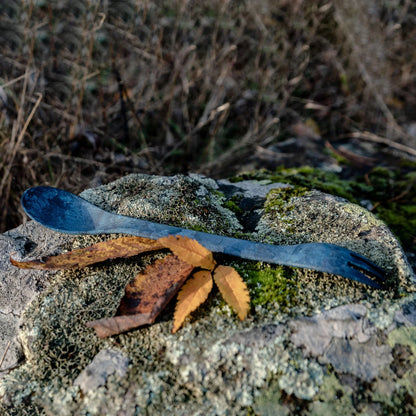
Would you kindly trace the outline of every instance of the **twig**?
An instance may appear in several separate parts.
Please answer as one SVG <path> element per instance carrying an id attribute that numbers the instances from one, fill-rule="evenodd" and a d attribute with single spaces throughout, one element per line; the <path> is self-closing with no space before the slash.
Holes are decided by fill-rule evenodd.
<path id="1" fill-rule="evenodd" d="M 416 156 L 416 150 L 408 146 L 398 143 L 386 138 L 378 136 L 369 132 L 366 131 L 362 132 L 357 132 L 344 135 L 341 137 L 346 137 L 357 138 L 378 143 L 386 144 L 388 146 L 407 153 L 413 156 Z"/>
<path id="2" fill-rule="evenodd" d="M 377 158 L 369 157 L 357 154 L 346 149 L 341 146 L 339 148 L 335 148 L 327 139 L 325 142 L 325 147 L 337 155 L 346 159 L 356 165 L 363 166 L 369 165 L 373 165 L 377 162 Z"/>
<path id="3" fill-rule="evenodd" d="M 43 102 L 42 102 L 38 105 L 46 111 L 57 114 L 60 117 L 71 122 L 76 122 L 76 117 L 64 110 L 60 109 L 56 106 L 51 106 L 53 105 Z M 31 97 L 30 96 L 27 100 L 32 103 L 37 103 L 35 102 L 38 101 Z"/>
<path id="4" fill-rule="evenodd" d="M 12 85 L 25 78 L 26 74 L 26 73 L 22 75 L 7 82 L 1 85 L 2 88 L 9 87 Z M 29 75 L 31 75 L 36 72 L 34 71 Z"/>
<path id="5" fill-rule="evenodd" d="M 237 160 L 241 160 L 242 156 L 250 153 L 255 145 L 260 142 L 263 137 L 269 132 L 271 128 L 280 122 L 279 118 L 275 117 L 265 121 L 260 131 L 255 127 L 251 127 L 237 143 L 221 155 L 214 161 L 205 164 L 196 172 L 208 175 L 217 174 L 220 166 L 226 167 L 232 165 Z"/>
<path id="6" fill-rule="evenodd" d="M 93 165 L 105 167 L 107 166 L 107 164 L 99 161 L 87 159 L 85 158 L 75 157 L 71 155 L 67 155 L 57 152 L 49 152 L 45 154 L 43 154 L 43 158 L 55 157 L 60 159 L 63 160 L 70 161 L 76 163 L 80 163 Z"/>
<path id="7" fill-rule="evenodd" d="M 117 68 L 115 64 L 115 58 L 113 58 L 112 67 L 117 83 L 119 92 L 120 110 L 120 115 L 122 119 L 123 125 L 123 140 L 122 140 L 124 144 L 129 144 L 129 132 L 128 123 L 127 110 L 126 103 L 124 99 L 124 84 L 121 77 L 120 73 Z"/>
<path id="8" fill-rule="evenodd" d="M 38 94 L 38 98 L 29 115 L 25 122 L 23 127 L 19 134 L 17 139 L 13 147 L 12 153 L 7 167 L 5 170 L 0 186 L 0 193 L 3 189 L 6 181 L 9 175 L 16 155 L 19 147 L 24 136 L 30 123 L 43 97 L 42 94 Z"/>
<path id="9" fill-rule="evenodd" d="M 2 366 L 8 351 L 12 342 L 10 339 L 6 346 L 5 350 L 0 361 L 0 370 Z"/>
<path id="10" fill-rule="evenodd" d="M 43 95 L 39 93 L 35 93 L 39 96 L 29 115 L 19 135 L 18 139 L 16 143 L 16 147 L 20 145 L 20 144 L 33 117 L 43 97 Z"/>

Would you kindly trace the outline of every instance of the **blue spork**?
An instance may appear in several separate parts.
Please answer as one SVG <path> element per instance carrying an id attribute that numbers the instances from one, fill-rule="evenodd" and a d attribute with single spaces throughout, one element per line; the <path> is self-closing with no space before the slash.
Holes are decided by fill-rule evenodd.
<path id="1" fill-rule="evenodd" d="M 382 269 L 361 255 L 337 245 L 325 243 L 311 243 L 291 245 L 274 245 L 233 238 L 153 222 L 110 213 L 71 193 L 52 187 L 40 186 L 27 189 L 22 196 L 22 205 L 27 215 L 44 226 L 56 231 L 71 234 L 89 234 L 122 233 L 154 239 L 171 235 L 185 236 L 196 240 L 210 251 L 235 256 L 246 259 L 315 270 L 345 277 L 381 290 L 385 277 Z"/>

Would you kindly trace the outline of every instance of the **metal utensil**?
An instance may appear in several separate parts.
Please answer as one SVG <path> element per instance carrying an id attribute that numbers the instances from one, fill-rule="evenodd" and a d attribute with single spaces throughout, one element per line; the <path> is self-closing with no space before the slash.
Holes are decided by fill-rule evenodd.
<path id="1" fill-rule="evenodd" d="M 154 239 L 170 235 L 185 236 L 196 240 L 210 251 L 235 256 L 246 259 L 310 269 L 342 276 L 381 290 L 385 277 L 383 270 L 361 255 L 340 246 L 326 243 L 312 243 L 292 245 L 273 245 L 244 240 L 177 227 L 110 213 L 71 193 L 52 187 L 40 186 L 27 189 L 22 196 L 22 205 L 28 216 L 46 227 L 56 231 L 71 234 L 89 234 L 122 233 Z"/>

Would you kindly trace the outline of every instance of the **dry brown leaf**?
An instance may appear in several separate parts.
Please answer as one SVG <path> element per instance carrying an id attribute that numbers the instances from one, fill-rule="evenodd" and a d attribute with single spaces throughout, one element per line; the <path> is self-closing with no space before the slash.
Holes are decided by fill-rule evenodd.
<path id="1" fill-rule="evenodd" d="M 74 250 L 60 255 L 46 257 L 40 260 L 20 261 L 10 258 L 11 263 L 16 266 L 23 269 L 60 269 L 79 268 L 104 261 L 110 259 L 131 257 L 141 253 L 161 249 L 165 247 L 158 241 L 140 237 L 123 237 L 101 242 L 86 248 Z"/>
<path id="2" fill-rule="evenodd" d="M 97 320 L 87 322 L 86 326 L 90 328 L 94 328 L 98 337 L 103 338 L 110 336 L 119 334 L 138 327 L 144 325 L 153 323 L 156 317 L 151 316 L 148 312 L 147 314 L 141 314 L 121 316 L 117 316 L 109 318 L 105 318 Z"/>
<path id="3" fill-rule="evenodd" d="M 157 240 L 162 244 L 169 249 L 182 260 L 196 267 L 199 267 L 208 270 L 213 270 L 216 264 L 213 258 L 212 252 L 207 249 L 195 240 L 187 237 L 170 235 L 172 236 L 164 237 Z"/>
<path id="4" fill-rule="evenodd" d="M 226 302 L 235 310 L 240 320 L 244 320 L 249 310 L 250 299 L 248 290 L 246 285 L 236 270 L 232 267 L 219 265 L 214 272 L 214 280 Z"/>
<path id="5" fill-rule="evenodd" d="M 95 328 L 98 337 L 104 337 L 117 334 L 136 327 L 153 322 L 154 320 L 180 288 L 186 279 L 191 273 L 194 267 L 173 255 L 170 255 L 158 260 L 146 267 L 146 269 L 138 274 L 125 288 L 125 294 L 121 300 L 118 309 L 116 318 L 107 318 L 87 323 L 87 326 Z"/>
<path id="6" fill-rule="evenodd" d="M 212 288 L 213 284 L 211 272 L 206 270 L 202 270 L 194 274 L 192 278 L 187 281 L 183 286 L 178 295 L 174 316 L 174 321 L 172 333 L 175 333 L 181 326 L 187 316 L 201 305 L 207 298 Z"/>
<path id="7" fill-rule="evenodd" d="M 153 263 L 146 267 L 144 271 L 138 274 L 125 288 L 125 294 L 120 303 L 117 313 L 117 315 L 128 315 L 140 313 L 159 313 L 163 308 L 176 293 L 193 270 L 193 266 L 183 261 L 176 256 L 172 255 L 168 255 L 162 259 L 157 260 Z"/>

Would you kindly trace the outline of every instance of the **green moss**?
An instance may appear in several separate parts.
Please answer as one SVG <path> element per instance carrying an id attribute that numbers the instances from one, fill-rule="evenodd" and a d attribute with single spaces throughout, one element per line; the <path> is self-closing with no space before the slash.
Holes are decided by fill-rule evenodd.
<path id="1" fill-rule="evenodd" d="M 391 205 L 387 207 L 378 207 L 376 211 L 377 216 L 389 225 L 389 226 L 395 233 L 405 247 L 413 246 L 416 249 L 415 239 L 416 221 L 416 213 L 409 213 L 410 209 L 415 207 L 403 206 L 398 207 L 396 203 Z"/>
<path id="2" fill-rule="evenodd" d="M 278 415 L 285 416 L 290 414 L 290 410 L 286 407 L 281 404 L 281 390 L 277 381 L 272 381 L 267 389 L 257 396 L 255 399 L 249 414 L 254 415 Z"/>
<path id="3" fill-rule="evenodd" d="M 407 250 L 416 250 L 416 241 L 415 237 L 416 221 L 416 174 L 414 171 L 406 172 L 406 169 L 398 170 L 389 170 L 382 168 L 375 168 L 368 176 L 368 181 L 371 183 L 372 189 L 368 198 L 373 202 L 374 206 L 373 213 L 389 225 L 389 226 Z"/>
<path id="4" fill-rule="evenodd" d="M 375 395 L 375 398 L 380 400 L 382 412 L 381 414 L 386 415 L 393 415 L 401 416 L 414 415 L 416 410 L 414 405 L 413 392 L 409 392 L 407 389 L 401 386 L 395 390 L 393 394 L 389 396 L 383 395 Z"/>
<path id="5" fill-rule="evenodd" d="M 232 181 L 245 180 L 251 179 L 260 180 L 268 179 L 274 182 L 279 182 L 304 187 L 308 189 L 315 189 L 335 195 L 343 197 L 353 202 L 356 202 L 353 194 L 355 190 L 354 182 L 341 179 L 337 174 L 310 167 L 305 165 L 305 167 L 295 168 L 290 168 L 278 167 L 275 172 L 264 170 L 251 173 L 245 174 L 232 178 Z"/>
<path id="6" fill-rule="evenodd" d="M 229 182 L 236 183 L 247 180 L 257 180 L 259 181 L 263 180 L 267 180 L 271 182 L 270 177 L 272 174 L 272 172 L 266 169 L 261 169 L 259 170 L 242 173 L 235 176 L 229 178 Z"/>
<path id="7" fill-rule="evenodd" d="M 315 401 L 311 404 L 310 411 L 310 416 L 345 414 L 354 414 L 355 412 L 351 397 L 352 390 L 350 387 L 341 385 L 335 374 L 331 374 L 326 376 Z"/>
<path id="8" fill-rule="evenodd" d="M 412 358 L 416 357 L 416 327 L 411 327 L 409 328 L 404 326 L 394 330 L 389 333 L 388 338 L 388 344 L 393 348 L 397 344 L 405 345 L 410 347 L 412 351 L 413 356 Z"/>
<path id="9" fill-rule="evenodd" d="M 415 237 L 416 221 L 416 179 L 415 166 L 405 162 L 400 168 L 392 170 L 381 167 L 375 167 L 367 175 L 358 177 L 352 180 L 345 180 L 338 174 L 310 167 L 292 168 L 288 169 L 281 167 L 274 172 L 263 170 L 242 174 L 230 180 L 236 182 L 249 179 L 258 180 L 265 180 L 290 184 L 301 189 L 314 189 L 344 198 L 359 205 L 362 200 L 367 200 L 372 207 L 372 213 L 374 214 L 388 225 L 401 242 L 406 250 L 416 250 L 416 241 Z M 274 207 L 279 204 L 278 198 L 274 198 Z M 274 208 L 269 205 L 269 210 Z M 284 193 L 280 197 L 285 198 Z M 281 205 L 285 204 L 283 199 Z"/>
<path id="10" fill-rule="evenodd" d="M 277 209 L 279 210 L 284 208 L 286 210 L 290 209 L 290 204 L 288 205 L 291 199 L 295 197 L 302 196 L 309 192 L 308 188 L 300 186 L 292 188 L 292 187 L 272 189 L 268 194 L 267 201 L 264 208 L 266 213 L 268 213 Z"/>
<path id="11" fill-rule="evenodd" d="M 241 198 L 242 197 L 234 196 L 231 199 L 224 202 L 223 206 L 233 212 L 237 215 L 241 215 L 245 212 L 239 207 L 238 203 Z"/>
<path id="12" fill-rule="evenodd" d="M 252 306 L 263 305 L 275 308 L 277 304 L 280 311 L 285 312 L 289 309 L 297 304 L 298 284 L 295 273 L 291 268 L 280 266 L 272 266 L 268 264 L 248 262 L 241 262 L 233 265 L 242 276 L 250 291 L 251 300 Z"/>

